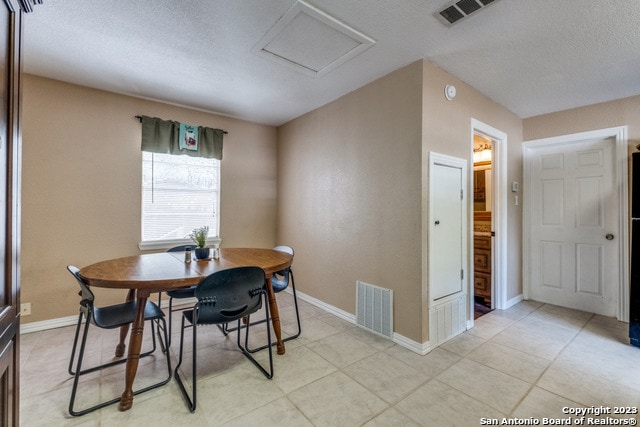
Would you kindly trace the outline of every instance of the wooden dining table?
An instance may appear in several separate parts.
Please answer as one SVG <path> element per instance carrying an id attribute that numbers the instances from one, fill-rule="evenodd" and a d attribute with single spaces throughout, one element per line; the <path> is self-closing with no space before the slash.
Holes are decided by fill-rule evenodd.
<path id="1" fill-rule="evenodd" d="M 133 406 L 133 383 L 136 375 L 141 350 L 144 326 L 144 310 L 149 296 L 153 293 L 197 285 L 203 278 L 215 272 L 235 267 L 250 266 L 258 266 L 264 270 L 271 318 L 277 342 L 277 354 L 285 354 L 285 348 L 282 340 L 278 306 L 271 282 L 271 278 L 274 273 L 291 266 L 293 259 L 291 254 L 273 249 L 251 248 L 220 248 L 220 259 L 197 260 L 187 263 L 183 252 L 169 252 L 125 257 L 98 262 L 80 269 L 80 274 L 90 286 L 121 289 L 128 289 L 127 301 L 136 299 L 137 303 L 136 317 L 131 327 L 125 377 L 125 389 L 119 403 L 119 410 L 126 411 Z M 126 334 L 128 334 L 128 326 L 121 328 L 120 341 L 115 350 L 115 354 L 118 358 L 124 355 Z"/>

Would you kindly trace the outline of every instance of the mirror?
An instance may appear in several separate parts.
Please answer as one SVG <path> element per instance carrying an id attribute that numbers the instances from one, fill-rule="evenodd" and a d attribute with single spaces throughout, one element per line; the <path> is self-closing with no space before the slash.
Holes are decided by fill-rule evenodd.
<path id="1" fill-rule="evenodd" d="M 479 167 L 474 165 L 474 211 L 491 211 L 492 204 L 491 191 L 491 170 L 490 166 L 485 168 Z"/>

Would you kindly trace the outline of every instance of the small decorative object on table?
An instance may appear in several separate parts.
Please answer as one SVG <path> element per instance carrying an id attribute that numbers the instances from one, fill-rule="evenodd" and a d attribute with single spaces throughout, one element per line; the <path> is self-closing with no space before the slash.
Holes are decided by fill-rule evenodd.
<path id="1" fill-rule="evenodd" d="M 210 249 L 206 245 L 206 241 L 208 236 L 209 228 L 208 226 L 203 226 L 195 229 L 188 235 L 193 240 L 196 245 L 195 253 L 196 259 L 208 259 L 210 256 Z"/>

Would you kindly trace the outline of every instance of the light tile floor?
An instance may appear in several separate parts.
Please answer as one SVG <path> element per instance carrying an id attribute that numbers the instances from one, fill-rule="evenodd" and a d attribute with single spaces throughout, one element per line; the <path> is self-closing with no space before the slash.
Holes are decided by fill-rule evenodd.
<path id="1" fill-rule="evenodd" d="M 67 412 L 72 380 L 67 371 L 74 326 L 27 334 L 21 336 L 21 426 L 55 426 L 72 425 L 95 426 L 129 425 L 296 426 L 476 426 L 490 423 L 491 419 L 516 418 L 544 422 L 543 418 L 568 419 L 562 408 L 629 407 L 633 412 L 640 404 L 640 349 L 627 345 L 627 324 L 592 314 L 534 302 L 523 302 L 505 311 L 496 310 L 476 320 L 474 328 L 422 356 L 368 332 L 300 300 L 303 332 L 298 339 L 287 342 L 285 356 L 274 356 L 275 376 L 269 381 L 235 349 L 235 340 L 225 337 L 214 327 L 199 328 L 198 406 L 195 413 L 189 413 L 174 379 L 161 388 L 136 396 L 132 410 L 122 413 L 113 405 L 79 418 L 70 417 Z M 123 388 L 123 370 L 122 366 L 83 377 L 79 392 L 79 404 L 118 396 Z M 91 329 L 91 350 L 86 357 L 94 361 L 111 359 L 118 332 Z M 136 384 L 164 375 L 164 358 L 159 354 L 140 363 Z M 293 332 L 295 315 L 290 294 L 280 293 L 278 297 L 285 336 Z M 174 317 L 174 336 L 171 349 L 173 366 L 177 360 L 180 314 Z M 602 421 L 607 417 L 637 419 L 637 415 L 612 414 L 588 417 Z M 263 351 L 258 355 L 263 361 L 267 353 Z M 184 369 L 190 369 L 190 363 L 185 362 Z M 257 338 L 265 338 L 258 330 Z"/>

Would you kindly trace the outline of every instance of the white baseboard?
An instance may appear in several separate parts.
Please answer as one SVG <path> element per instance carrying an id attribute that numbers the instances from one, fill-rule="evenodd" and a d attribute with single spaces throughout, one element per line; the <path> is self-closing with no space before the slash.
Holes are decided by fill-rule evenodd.
<path id="1" fill-rule="evenodd" d="M 468 319 L 466 322 L 466 330 L 469 330 L 473 328 L 474 326 L 474 319 Z"/>
<path id="2" fill-rule="evenodd" d="M 505 307 L 500 309 L 496 308 L 496 310 L 506 310 L 514 306 L 524 300 L 523 295 L 524 294 L 521 294 L 511 299 L 506 302 Z M 469 330 L 473 328 L 475 324 L 475 319 L 471 318 L 473 319 L 468 319 L 466 323 L 466 330 Z"/>
<path id="3" fill-rule="evenodd" d="M 23 334 L 41 331 L 63 327 L 67 326 L 76 325 L 78 320 L 78 315 L 60 318 L 27 323 L 21 323 L 20 328 L 20 333 Z M 193 305 L 197 300 L 194 298 L 187 298 L 185 299 L 181 299 L 174 303 L 174 306 L 178 306 L 188 304 Z M 161 308 L 168 308 L 168 297 L 164 296 L 161 302 Z M 155 298 L 151 298 L 155 303 Z"/>
<path id="4" fill-rule="evenodd" d="M 429 353 L 432 349 L 429 341 L 423 343 L 419 343 L 415 341 L 409 339 L 399 334 L 395 333 L 393 335 L 393 342 L 418 354 L 423 356 Z"/>
<path id="5" fill-rule="evenodd" d="M 356 324 L 356 320 L 355 315 L 347 312 L 308 295 L 300 291 L 296 291 L 298 298 L 311 304 L 350 323 Z M 288 289 L 285 291 L 289 291 Z"/>
<path id="6" fill-rule="evenodd" d="M 20 325 L 20 334 L 24 334 L 63 327 L 67 326 L 76 325 L 78 321 L 78 315 L 48 320 L 26 323 Z"/>
<path id="7" fill-rule="evenodd" d="M 308 295 L 296 290 L 297 297 L 311 304 L 350 323 L 358 326 L 355 315 L 347 312 Z M 423 343 L 419 343 L 394 332 L 392 341 L 397 344 L 421 355 L 425 355 L 431 351 L 429 342 Z"/>
<path id="8" fill-rule="evenodd" d="M 26 323 L 20 325 L 20 333 L 23 334 L 41 331 L 74 325 L 77 323 L 78 316 L 69 316 L 67 317 L 35 322 Z M 298 298 L 342 319 L 357 326 L 355 315 L 347 312 L 301 292 L 296 291 Z M 392 341 L 397 344 L 421 355 L 425 355 L 431 351 L 429 342 L 423 343 L 419 343 L 394 332 Z M 162 303 L 162 307 L 168 307 L 168 299 L 163 298 Z M 291 292 L 287 288 L 284 292 Z"/>
<path id="9" fill-rule="evenodd" d="M 520 294 L 515 297 L 507 301 L 505 306 L 504 309 L 505 310 L 519 303 L 524 300 L 523 294 Z"/>

